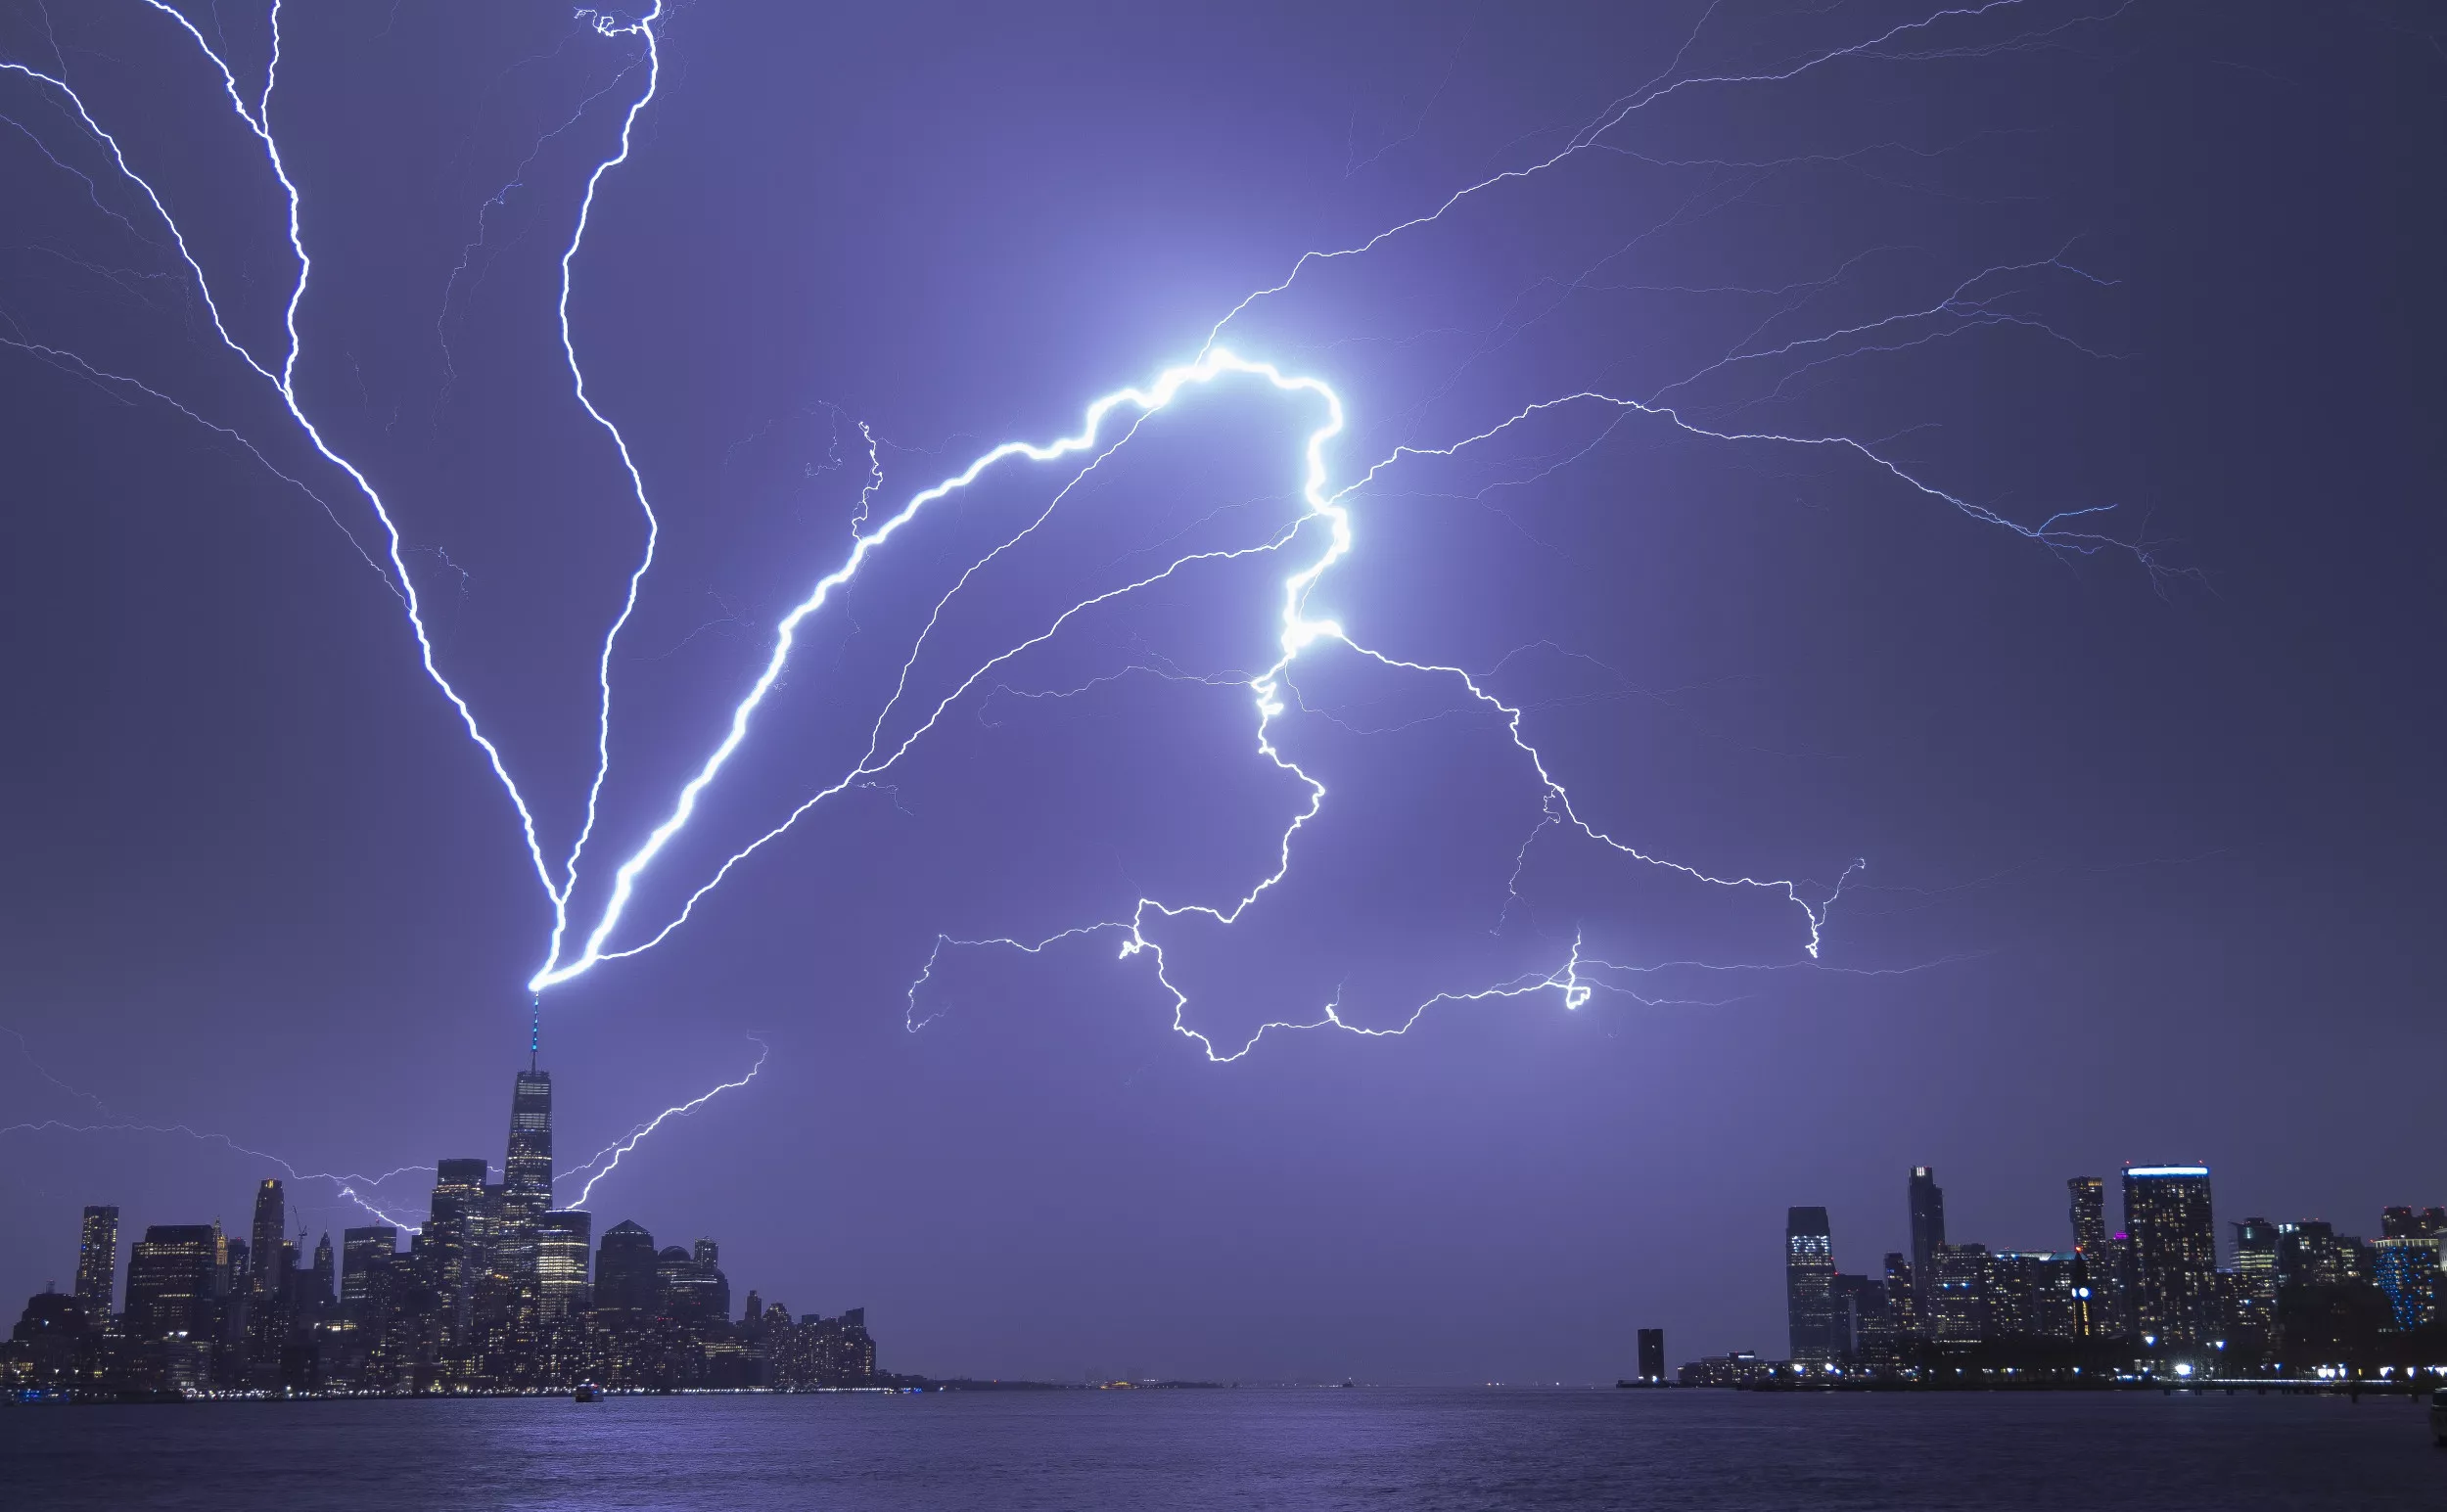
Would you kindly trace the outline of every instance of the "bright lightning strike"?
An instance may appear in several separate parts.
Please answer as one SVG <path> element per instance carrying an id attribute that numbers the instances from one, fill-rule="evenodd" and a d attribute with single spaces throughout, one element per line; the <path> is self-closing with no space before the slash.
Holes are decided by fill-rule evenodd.
<path id="1" fill-rule="evenodd" d="M 882 481 L 872 432 L 861 422 L 870 470 L 847 558 L 779 620 L 763 667 L 662 819 L 615 868 L 607 900 L 575 945 L 571 908 L 610 767 L 613 647 L 634 613 L 662 529 L 625 435 L 592 399 L 569 313 L 574 271 L 605 176 L 629 160 L 635 124 L 660 89 L 662 0 L 631 21 L 591 9 L 575 13 L 597 37 L 639 44 L 646 84 L 623 114 L 616 151 L 593 165 L 561 262 L 557 328 L 576 401 L 617 450 L 644 527 L 642 549 L 597 657 L 596 761 L 573 843 L 557 866 L 547 855 L 536 816 L 499 750 L 439 664 L 397 525 L 370 479 L 327 442 L 297 394 L 300 312 L 314 266 L 300 230 L 300 199 L 272 125 L 280 65 L 280 0 L 270 5 L 271 56 L 260 94 L 250 104 L 226 61 L 168 0 L 141 0 L 183 29 L 220 75 L 235 114 L 257 142 L 286 199 L 289 242 L 299 266 L 284 308 L 285 352 L 267 363 L 229 333 L 204 268 L 163 202 L 64 78 L 6 61 L 0 68 L 61 96 L 165 225 L 223 344 L 273 387 L 314 450 L 347 475 L 375 512 L 424 671 L 442 694 L 509 797 L 553 917 L 545 951 L 528 985 L 536 993 L 661 943 L 743 861 L 830 797 L 876 782 L 984 678 L 1059 633 L 1074 618 L 1201 564 L 1302 549 L 1282 580 L 1276 660 L 1249 678 L 1256 755 L 1304 785 L 1308 796 L 1280 833 L 1273 869 L 1228 903 L 1174 903 L 1142 896 L 1126 917 L 1085 924 L 1037 942 L 985 940 L 1033 952 L 1073 936 L 1118 931 L 1123 958 L 1145 952 L 1175 1003 L 1175 1027 L 1221 1062 L 1246 1054 L 1258 1037 L 1226 1054 L 1183 1023 L 1187 997 L 1170 979 L 1154 926 L 1192 913 L 1229 926 L 1289 874 L 1300 834 L 1321 811 L 1328 790 L 1276 744 L 1276 722 L 1298 700 L 1290 675 L 1303 653 L 1325 641 L 1394 673 L 1453 680 L 1471 702 L 1497 713 L 1541 798 L 1541 816 L 1520 854 L 1547 828 L 1567 829 L 1615 852 L 1712 886 L 1777 893 L 1802 912 L 1808 960 L 1819 959 L 1828 913 L 1863 862 L 1848 865 L 1831 885 L 1718 873 L 1644 850 L 1592 824 L 1523 727 L 1523 710 L 1495 697 L 1472 672 L 1373 648 L 1309 609 L 1320 581 L 1356 549 L 1349 500 L 1390 469 L 1414 459 L 1449 458 L 1548 412 L 1589 405 L 1725 446 L 1797 448 L 1843 453 L 1925 498 L 2051 548 L 2083 554 L 2120 549 L 2157 571 L 2147 550 L 2091 528 L 2101 507 L 2067 509 L 2028 526 L 1916 475 L 1874 444 L 1851 436 L 1713 428 L 1663 402 L 1665 395 L 1722 368 L 1899 329 L 1908 343 L 1993 325 L 2039 325 L 1971 293 L 1987 276 L 2044 265 L 2018 264 L 1977 273 L 1935 307 L 1769 349 L 1735 351 L 1642 399 L 1589 390 L 1540 400 L 1446 445 L 1400 445 L 1336 487 L 1328 448 L 1346 431 L 1345 399 L 1324 382 L 1223 346 L 1224 331 L 1258 302 L 1289 290 L 1311 264 L 1362 256 L 1391 239 L 1434 224 L 1468 202 L 1539 176 L 1583 154 L 1624 152 L 1606 139 L 1636 114 L 1683 90 L 1769 85 L 1852 59 L 1911 60 L 1961 55 L 1929 35 L 1940 26 L 2017 10 L 2024 0 L 1999 0 L 1946 9 L 1766 73 L 1683 73 L 1683 63 L 1711 18 L 1704 14 L 1664 73 L 1611 104 L 1549 158 L 1468 184 L 1429 210 L 1348 247 L 1303 253 L 1279 283 L 1251 292 L 1211 327 L 1193 358 L 1088 403 L 1080 432 L 1048 442 L 1004 441 L 871 526 L 868 509 Z M 1034 634 L 986 661 L 889 750 L 883 733 L 943 608 L 977 573 L 1040 525 L 1079 482 L 1184 391 L 1228 379 L 1251 379 L 1312 406 L 1316 418 L 1301 442 L 1303 517 L 1260 544 L 1181 556 L 1154 573 L 1074 604 Z M 857 762 L 719 866 L 666 922 L 624 935 L 642 878 L 692 822 L 703 796 L 748 740 L 757 715 L 787 667 L 803 625 L 929 505 L 965 489 L 1007 459 L 1047 463 L 1088 457 L 1034 522 L 971 567 L 938 604 Z M 1429 1005 L 1556 991 L 1567 1009 L 1581 1007 L 1612 969 L 1582 959 L 1578 939 L 1555 971 L 1429 998 L 1398 1030 L 1366 1030 L 1344 1021 L 1331 1001 L 1315 1022 L 1268 1024 L 1258 1031 L 1334 1027 L 1364 1034 L 1403 1033 Z M 703 1103 L 702 1097 L 666 1113 L 616 1147 L 586 1189 L 655 1126 Z M 2036 32 L 1985 47 L 2035 46 L 2054 32 Z M 1933 331 L 1905 329 L 1913 320 L 1941 322 Z M 1108 443 L 1108 421 L 1130 419 Z M 45 360 L 82 361 L 44 347 Z M 2043 262 L 2085 278 L 2057 257 Z"/>

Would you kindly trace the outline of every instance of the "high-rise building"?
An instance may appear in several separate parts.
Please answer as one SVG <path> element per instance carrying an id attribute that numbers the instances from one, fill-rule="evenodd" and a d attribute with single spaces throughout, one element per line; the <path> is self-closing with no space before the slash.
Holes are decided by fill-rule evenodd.
<path id="1" fill-rule="evenodd" d="M 2409 1206 L 2389 1206 L 2382 1209 L 2382 1237 L 2388 1239 L 2400 1239 L 2417 1237 L 2415 1210 Z"/>
<path id="2" fill-rule="evenodd" d="M 1863 1274 L 1847 1274 L 1839 1271 L 1830 1278 L 1829 1291 L 1836 1357 L 1848 1360 L 1885 1360 L 1894 1357 L 1892 1318 L 1883 1278 Z"/>
<path id="3" fill-rule="evenodd" d="M 280 1269 L 279 1258 L 283 1250 L 285 1225 L 285 1199 L 281 1183 L 277 1178 L 265 1178 L 258 1187 L 254 1210 L 251 1250 L 254 1260 L 250 1291 L 258 1298 L 278 1293 L 285 1278 Z"/>
<path id="4" fill-rule="evenodd" d="M 213 1332 L 213 1271 L 220 1239 L 217 1225 L 151 1225 L 131 1252 L 127 1295 L 127 1329 L 136 1338 L 150 1341 L 180 1335 L 202 1340 Z"/>
<path id="5" fill-rule="evenodd" d="M 701 1257 L 716 1253 L 712 1240 L 699 1240 L 694 1253 L 676 1246 L 666 1247 L 655 1259 L 658 1314 L 679 1326 L 684 1332 L 703 1335 L 727 1320 L 729 1308 L 729 1283 L 719 1266 Z"/>
<path id="6" fill-rule="evenodd" d="M 2396 1328 L 2408 1331 L 2438 1321 L 2441 1281 L 2441 1240 L 2433 1237 L 2407 1237 L 2383 1238 L 2372 1244 L 2376 1280 L 2380 1291 L 2386 1295 Z"/>
<path id="7" fill-rule="evenodd" d="M 502 1182 L 495 1202 L 478 1320 L 491 1363 L 485 1373 L 495 1384 L 524 1384 L 518 1372 L 538 1354 L 543 1316 L 538 1264 L 541 1220 L 552 1206 L 552 1089 L 549 1074 L 531 1067 L 516 1075 Z"/>
<path id="8" fill-rule="evenodd" d="M 550 1074 L 531 1069 L 516 1075 L 507 1153 L 503 1168 L 505 1194 L 549 1206 L 553 1172 L 552 1132 L 552 1102 Z"/>
<path id="9" fill-rule="evenodd" d="M 2233 1224 L 2235 1248 L 2235 1298 L 2234 1320 L 2240 1342 L 2260 1347 L 2278 1342 L 2279 1262 L 2280 1227 L 2263 1217 L 2254 1217 Z"/>
<path id="10" fill-rule="evenodd" d="M 2068 1179 L 2069 1214 L 2075 1251 L 2094 1258 L 2102 1253 L 2107 1233 L 2104 1217 L 2103 1178 L 2096 1176 L 2077 1176 Z"/>
<path id="11" fill-rule="evenodd" d="M 97 1324 L 111 1312 L 115 1290 L 117 1230 L 119 1212 L 115 1206 L 87 1206 L 83 1211 L 74 1295 Z"/>
<path id="12" fill-rule="evenodd" d="M 1929 1340 L 1942 1343 L 1977 1342 L 1986 1332 L 1990 1258 L 1984 1246 L 1978 1244 L 1951 1245 L 1939 1244 L 1929 1260 L 1930 1274 L 1924 1285 L 1929 1305 L 1924 1326 Z"/>
<path id="13" fill-rule="evenodd" d="M 1828 1215 L 1824 1207 L 1793 1207 L 1788 1210 L 1786 1244 L 1789 1356 L 1796 1361 L 1824 1362 L 1839 1358 L 1843 1352 L 1836 1329 L 1831 1285 L 1835 1271 Z"/>
<path id="14" fill-rule="evenodd" d="M 487 1267 L 491 1225 L 486 1185 L 487 1163 L 482 1159 L 458 1158 L 439 1160 L 419 1252 L 431 1266 L 430 1282 L 439 1305 L 439 1348 L 445 1368 L 462 1380 L 472 1374 L 478 1354 L 476 1294 Z"/>
<path id="15" fill-rule="evenodd" d="M 657 1269 L 658 1256 L 651 1233 L 633 1220 L 624 1220 L 603 1234 L 596 1253 L 593 1316 L 598 1328 L 605 1382 L 616 1386 L 652 1384 L 658 1353 L 651 1342 L 661 1316 Z"/>
<path id="16" fill-rule="evenodd" d="M 612 1326 L 641 1324 L 657 1315 L 657 1253 L 651 1233 L 633 1220 L 624 1220 L 606 1232 L 598 1246 L 595 1267 L 595 1312 Z"/>
<path id="17" fill-rule="evenodd" d="M 1665 1363 L 1664 1331 L 1660 1328 L 1642 1328 L 1638 1331 L 1639 1381 L 1647 1385 L 1663 1385 L 1666 1379 Z"/>
<path id="18" fill-rule="evenodd" d="M 2216 1264 L 2217 1255 L 2208 1168 L 2195 1166 L 2128 1167 L 2123 1175 L 2124 1217 L 2131 1244 L 2134 1322 L 2145 1341 L 2181 1346 L 2208 1342 L 2218 1335 Z"/>
<path id="19" fill-rule="evenodd" d="M 343 1269 L 340 1294 L 343 1306 L 353 1314 L 364 1310 L 374 1271 L 390 1263 L 396 1257 L 398 1231 L 394 1225 L 379 1224 L 345 1229 L 343 1239 Z"/>
<path id="20" fill-rule="evenodd" d="M 1935 1252 L 1946 1244 L 1942 1189 L 1935 1183 L 1933 1167 L 1912 1167 L 1909 1190 L 1911 1253 L 1917 1307 L 1924 1321 L 1932 1315 L 1930 1302 Z"/>
<path id="21" fill-rule="evenodd" d="M 300 1314 L 318 1321 L 336 1305 L 336 1260 L 330 1237 L 326 1230 L 321 1236 L 313 1252 L 310 1265 L 301 1275 L 296 1291 Z"/>
<path id="22" fill-rule="evenodd" d="M 245 1309 L 245 1350 L 249 1384 L 259 1390 L 277 1389 L 281 1384 L 281 1363 L 292 1314 L 289 1304 L 292 1287 L 287 1263 L 293 1252 L 284 1237 L 285 1198 L 279 1179 L 266 1177 L 258 1186 L 253 1214 L 250 1282 Z"/>
<path id="23" fill-rule="evenodd" d="M 582 1211 L 556 1211 L 547 1213 L 538 1223 L 537 1254 L 538 1293 L 541 1317 L 555 1321 L 584 1310 L 587 1291 L 588 1253 L 591 1239 L 591 1214 Z"/>
<path id="24" fill-rule="evenodd" d="M 1888 1252 L 1882 1260 L 1893 1353 L 1900 1358 L 1914 1349 L 1925 1336 L 1925 1318 L 1920 1310 L 1916 1288 L 1916 1272 L 1906 1256 L 1900 1252 Z"/>

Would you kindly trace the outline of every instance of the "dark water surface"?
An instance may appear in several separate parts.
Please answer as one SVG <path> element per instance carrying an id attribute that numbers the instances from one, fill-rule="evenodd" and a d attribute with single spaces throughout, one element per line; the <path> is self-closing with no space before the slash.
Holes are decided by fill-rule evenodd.
<path id="1" fill-rule="evenodd" d="M 2447 1451 L 2433 1446 L 2424 1411 L 2399 1399 L 2123 1396 L 1770 1397 L 1725 1392 L 1419 1391 L 1366 1389 L 617 1398 L 586 1406 L 557 1398 L 0 1408 L 0 1503 L 15 1512 L 56 1508 L 722 1508 L 1036 1509 L 1260 1508 L 1337 1509 L 1550 1508 L 1908 1509 L 2136 1507 L 2167 1512 L 2447 1505 Z"/>

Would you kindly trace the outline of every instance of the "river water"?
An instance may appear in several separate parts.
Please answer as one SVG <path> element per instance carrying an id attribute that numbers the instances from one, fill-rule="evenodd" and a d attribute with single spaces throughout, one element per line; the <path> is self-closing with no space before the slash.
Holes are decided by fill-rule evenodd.
<path id="1" fill-rule="evenodd" d="M 2447 1449 L 2433 1446 L 2424 1411 L 2398 1398 L 2119 1395 L 1766 1396 L 1719 1391 L 1423 1391 L 1361 1388 L 827 1396 L 416 1400 L 0 1408 L 0 1503 L 15 1512 L 56 1508 L 428 1508 L 881 1509 L 925 1512 L 1186 1509 L 2072 1509 L 2122 1506 L 2169 1512 L 2447 1505 Z"/>

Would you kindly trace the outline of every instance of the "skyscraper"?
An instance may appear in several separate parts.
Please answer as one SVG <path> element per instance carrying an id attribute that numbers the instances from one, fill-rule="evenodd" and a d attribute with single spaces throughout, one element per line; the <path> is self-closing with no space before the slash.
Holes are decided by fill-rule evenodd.
<path id="1" fill-rule="evenodd" d="M 279 1257 L 283 1249 L 285 1224 L 285 1197 L 278 1178 L 265 1178 L 259 1185 L 254 1209 L 251 1249 L 254 1264 L 250 1291 L 258 1298 L 277 1293 L 284 1278 L 280 1273 Z"/>
<path id="2" fill-rule="evenodd" d="M 1925 1337 L 1925 1318 L 1918 1306 L 1916 1270 L 1902 1252 L 1888 1252 L 1882 1261 L 1893 1352 L 1899 1356 L 1909 1352 Z"/>
<path id="3" fill-rule="evenodd" d="M 2217 1334 L 2216 1245 L 2207 1167 L 2129 1167 L 2123 1173 L 2124 1219 L 2131 1246 L 2133 1318 L 2139 1334 L 2163 1344 L 2187 1345 L 2209 1341 Z"/>
<path id="4" fill-rule="evenodd" d="M 1987 1330 L 1991 1257 L 1982 1244 L 1939 1245 L 1931 1256 L 1929 1277 L 1921 1284 L 1930 1301 L 1925 1322 L 1927 1337 L 1933 1341 L 1962 1343 L 1978 1341 Z"/>
<path id="5" fill-rule="evenodd" d="M 310 1319 L 320 1320 L 336 1304 L 336 1262 L 330 1236 L 326 1230 L 313 1251 L 310 1267 L 300 1276 L 296 1294 L 300 1311 Z"/>
<path id="6" fill-rule="evenodd" d="M 1831 1285 L 1835 1272 L 1828 1216 L 1824 1207 L 1793 1207 L 1789 1209 L 1786 1241 L 1789 1356 L 1796 1361 L 1824 1362 L 1839 1358 L 1843 1352 L 1835 1325 Z"/>
<path id="7" fill-rule="evenodd" d="M 397 1228 L 389 1224 L 345 1228 L 343 1239 L 343 1269 L 340 1294 L 344 1307 L 353 1315 L 364 1311 L 374 1271 L 392 1262 L 397 1252 Z"/>
<path id="8" fill-rule="evenodd" d="M 540 1315 L 547 1320 L 559 1320 L 583 1309 L 587 1288 L 588 1258 L 591 1236 L 591 1214 L 582 1211 L 557 1211 L 546 1213 L 537 1224 L 537 1264 Z"/>
<path id="9" fill-rule="evenodd" d="M 485 1260 L 489 1229 L 485 1182 L 487 1163 L 481 1159 L 458 1158 L 439 1160 L 420 1251 L 431 1266 L 431 1283 L 439 1304 L 439 1349 L 446 1364 L 463 1370 L 474 1354 L 475 1297 Z"/>
<path id="10" fill-rule="evenodd" d="M 2094 1261 L 2103 1255 L 2106 1229 L 2103 1214 L 2103 1179 L 2097 1176 L 2077 1176 L 2068 1179 L 2069 1214 L 2075 1250 Z"/>
<path id="11" fill-rule="evenodd" d="M 2387 1298 L 2397 1329 L 2410 1330 L 2425 1327 L 2437 1320 L 2441 1273 L 2441 1240 L 2434 1237 L 2405 1237 L 2382 1238 L 2373 1244 L 2376 1283 Z"/>
<path id="12" fill-rule="evenodd" d="M 551 1120 L 552 1102 L 550 1075 L 534 1069 L 516 1075 L 507 1153 L 503 1168 L 505 1196 L 538 1203 L 538 1213 L 549 1208 L 553 1169 Z"/>
<path id="13" fill-rule="evenodd" d="M 111 1312 L 116 1278 L 116 1240 L 119 1212 L 115 1206 L 87 1206 L 83 1213 L 74 1293 L 93 1318 L 100 1320 Z"/>
<path id="14" fill-rule="evenodd" d="M 614 1326 L 640 1324 L 656 1315 L 658 1295 L 657 1278 L 657 1253 L 651 1233 L 633 1220 L 625 1220 L 605 1233 L 596 1255 L 595 1306 L 598 1316 Z"/>
<path id="15" fill-rule="evenodd" d="M 489 1374 L 502 1379 L 511 1362 L 535 1358 L 543 1318 L 538 1263 L 541 1220 L 552 1206 L 551 1077 L 531 1065 L 530 1070 L 516 1074 L 502 1183 L 488 1260 L 485 1326 L 491 1336 L 486 1347 L 497 1362 Z"/>
<path id="16" fill-rule="evenodd" d="M 1638 1332 L 1639 1380 L 1647 1385 L 1663 1385 L 1666 1379 L 1665 1364 L 1664 1332 L 1661 1328 L 1641 1328 Z"/>
<path id="17" fill-rule="evenodd" d="M 137 1339 L 160 1340 L 178 1333 L 201 1339 L 211 1330 L 214 1261 L 220 1244 L 217 1225 L 152 1225 L 132 1250 L 128 1275 L 127 1313 L 129 1330 Z"/>
<path id="18" fill-rule="evenodd" d="M 1916 1299 L 1923 1322 L 1931 1316 L 1929 1304 L 1934 1273 L 1933 1262 L 1936 1251 L 1946 1243 L 1942 1188 L 1937 1187 L 1932 1167 L 1912 1167 L 1909 1191 L 1912 1264 Z"/>
<path id="19" fill-rule="evenodd" d="M 637 1385 L 650 1377 L 656 1353 L 648 1341 L 660 1313 L 656 1249 L 650 1232 L 632 1220 L 623 1220 L 604 1235 L 597 1250 L 594 1317 L 602 1332 L 602 1358 L 608 1385 Z"/>
<path id="20" fill-rule="evenodd" d="M 246 1306 L 245 1345 L 249 1383 L 259 1390 L 277 1389 L 281 1383 L 282 1351 L 287 1342 L 290 1316 L 287 1260 L 292 1253 L 284 1237 L 285 1198 L 279 1179 L 266 1178 L 259 1184 L 254 1209 L 250 1254 L 252 1270 Z"/>

